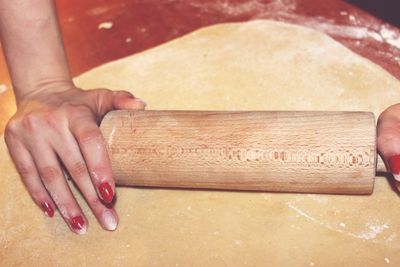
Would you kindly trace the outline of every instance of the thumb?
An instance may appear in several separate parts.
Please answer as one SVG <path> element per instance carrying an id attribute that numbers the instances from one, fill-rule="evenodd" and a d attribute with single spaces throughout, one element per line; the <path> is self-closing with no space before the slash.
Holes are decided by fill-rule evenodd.
<path id="1" fill-rule="evenodd" d="M 144 101 L 139 98 L 134 97 L 132 94 L 126 91 L 114 91 L 113 94 L 113 105 L 114 109 L 122 109 L 137 110 L 141 110 L 145 108 L 146 104 Z"/>
<path id="2" fill-rule="evenodd" d="M 108 89 L 97 89 L 93 90 L 89 90 L 84 92 L 86 96 L 85 100 L 88 106 L 91 107 L 95 114 L 99 124 L 105 114 L 112 110 L 121 109 L 128 109 L 137 110 L 144 109 L 145 105 L 143 101 L 138 98 L 136 98 L 128 92 L 124 91 L 112 91 Z"/>
<path id="3" fill-rule="evenodd" d="M 397 104 L 390 107 L 383 112 L 380 116 L 378 120 L 377 133 L 377 142 L 378 150 L 383 159 L 385 163 L 390 169 L 395 179 L 400 182 L 400 104 Z"/>

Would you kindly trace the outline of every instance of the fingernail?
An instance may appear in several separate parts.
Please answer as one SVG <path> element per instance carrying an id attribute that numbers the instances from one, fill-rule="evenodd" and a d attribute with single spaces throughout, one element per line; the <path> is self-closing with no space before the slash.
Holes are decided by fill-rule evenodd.
<path id="1" fill-rule="evenodd" d="M 113 199 L 113 191 L 111 185 L 107 182 L 103 182 L 99 187 L 99 191 L 102 198 L 106 203 L 111 203 Z"/>
<path id="2" fill-rule="evenodd" d="M 109 210 L 105 210 L 102 215 L 103 219 L 103 222 L 106 229 L 110 231 L 114 231 L 117 227 L 117 221 L 113 213 Z"/>
<path id="3" fill-rule="evenodd" d="M 146 102 L 139 98 L 135 98 L 136 101 L 140 102 L 144 105 L 146 106 L 148 104 Z"/>
<path id="4" fill-rule="evenodd" d="M 44 210 L 45 215 L 51 218 L 52 217 L 54 216 L 54 211 L 50 204 L 46 202 L 45 202 L 41 205 L 43 212 Z"/>
<path id="5" fill-rule="evenodd" d="M 391 157 L 390 156 L 389 160 L 388 160 L 391 171 L 394 177 L 397 181 L 400 181 L 400 155 L 395 155 Z"/>
<path id="6" fill-rule="evenodd" d="M 85 229 L 85 224 L 84 220 L 82 216 L 77 216 L 73 218 L 72 218 L 70 222 L 72 228 L 78 232 L 79 234 L 83 234 Z"/>

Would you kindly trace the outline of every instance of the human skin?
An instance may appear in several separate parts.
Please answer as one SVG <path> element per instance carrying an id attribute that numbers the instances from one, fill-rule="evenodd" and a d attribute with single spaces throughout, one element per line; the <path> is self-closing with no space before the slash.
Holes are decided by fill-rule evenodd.
<path id="1" fill-rule="evenodd" d="M 144 109 L 144 103 L 127 92 L 121 91 L 114 92 L 106 89 L 97 89 L 85 91 L 75 87 L 71 78 L 58 26 L 54 3 L 50 0 L 0 0 L 0 34 L 17 101 L 17 111 L 8 124 L 5 131 L 5 138 L 10 154 L 23 181 L 36 204 L 50 217 L 58 210 L 72 231 L 79 234 L 85 233 L 88 225 L 87 220 L 71 192 L 62 170 L 62 163 L 80 190 L 102 227 L 107 230 L 115 230 L 118 222 L 117 215 L 111 204 L 115 193 L 115 185 L 112 174 L 110 162 L 104 141 L 97 124 L 108 111 L 116 109 Z"/>
<path id="2" fill-rule="evenodd" d="M 87 220 L 73 196 L 62 172 L 62 163 L 79 188 L 103 228 L 109 230 L 116 229 L 118 219 L 114 209 L 106 203 L 112 202 L 115 190 L 110 163 L 104 141 L 97 125 L 104 114 L 113 109 L 144 109 L 144 103 L 126 92 L 120 91 L 115 92 L 105 89 L 96 89 L 85 91 L 75 87 L 71 79 L 59 29 L 53 0 L 0 0 L 0 32 L 8 66 L 10 71 L 17 102 L 17 111 L 6 127 L 5 138 L 12 158 L 28 190 L 36 204 L 50 217 L 58 210 L 72 231 L 81 235 L 87 228 Z M 400 103 L 385 110 L 379 118 L 377 143 L 379 152 L 394 174 L 395 178 L 400 179 Z"/>

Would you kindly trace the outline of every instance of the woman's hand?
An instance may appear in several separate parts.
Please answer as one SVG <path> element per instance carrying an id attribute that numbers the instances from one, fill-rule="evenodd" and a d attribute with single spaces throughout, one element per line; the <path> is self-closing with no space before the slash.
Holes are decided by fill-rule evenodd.
<path id="1" fill-rule="evenodd" d="M 400 104 L 396 104 L 386 109 L 380 116 L 378 120 L 377 139 L 378 150 L 383 159 L 397 181 L 400 182 Z"/>
<path id="2" fill-rule="evenodd" d="M 9 122 L 5 132 L 5 139 L 14 163 L 34 201 L 49 217 L 53 217 L 56 207 L 72 231 L 79 234 L 85 233 L 87 228 L 87 221 L 72 193 L 64 176 L 63 165 L 68 172 L 86 200 L 102 227 L 107 230 L 115 230 L 118 222 L 117 214 L 109 204 L 114 199 L 115 187 L 111 167 L 104 140 L 99 129 L 98 124 L 108 111 L 116 109 L 143 109 L 145 105 L 140 99 L 135 98 L 130 93 L 122 91 L 115 92 L 105 89 L 100 89 L 85 91 L 74 87 L 70 84 L 64 85 L 57 84 L 57 88 L 49 86 L 42 90 L 34 90 L 30 94 L 18 97 L 18 107 L 17 112 Z"/>

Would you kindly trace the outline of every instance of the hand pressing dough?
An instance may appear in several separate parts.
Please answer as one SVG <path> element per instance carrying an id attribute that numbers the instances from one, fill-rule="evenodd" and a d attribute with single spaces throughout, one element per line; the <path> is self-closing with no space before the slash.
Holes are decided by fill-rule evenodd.
<path id="1" fill-rule="evenodd" d="M 119 229 L 112 233 L 101 230 L 91 212 L 84 206 L 90 222 L 89 231 L 85 236 L 78 236 L 71 233 L 58 214 L 54 219 L 48 219 L 36 208 L 23 187 L 2 143 L 0 148 L 2 181 L 0 191 L 0 266 L 7 266 L 106 266 L 336 266 L 344 263 L 350 266 L 383 266 L 389 264 L 400 267 L 400 199 L 383 177 L 377 179 L 374 193 L 370 196 L 347 196 L 179 190 L 119 188 L 116 207 L 120 217 Z M 373 111 L 377 116 L 384 109 L 400 100 L 400 83 L 380 67 L 357 55 L 324 34 L 302 27 L 270 21 L 253 21 L 246 23 L 221 24 L 205 28 L 148 51 L 107 64 L 87 72 L 75 80 L 77 85 L 87 88 L 104 87 L 129 90 L 147 101 L 149 109 L 232 110 L 356 110 Z"/>

